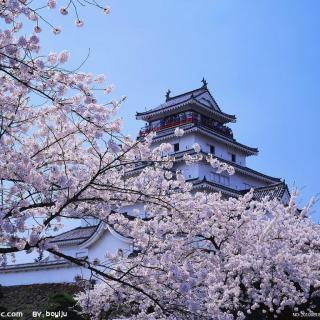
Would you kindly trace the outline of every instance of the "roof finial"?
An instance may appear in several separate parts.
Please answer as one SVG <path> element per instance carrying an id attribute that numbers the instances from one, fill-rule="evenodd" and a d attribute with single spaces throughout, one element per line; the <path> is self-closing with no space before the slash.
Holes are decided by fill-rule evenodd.
<path id="1" fill-rule="evenodd" d="M 169 88 L 166 93 L 166 101 L 168 101 L 170 97 L 170 94 L 171 92 Z"/>
<path id="2" fill-rule="evenodd" d="M 206 88 L 207 86 L 207 82 L 203 76 L 203 79 L 200 81 L 204 84 L 203 85 L 202 87 Z"/>

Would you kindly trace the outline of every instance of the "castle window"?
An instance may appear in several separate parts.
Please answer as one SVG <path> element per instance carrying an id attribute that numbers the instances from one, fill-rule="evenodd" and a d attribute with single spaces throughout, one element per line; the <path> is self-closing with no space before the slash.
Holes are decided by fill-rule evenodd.
<path id="1" fill-rule="evenodd" d="M 174 148 L 174 152 L 178 152 L 179 150 L 179 143 L 175 143 L 173 146 Z"/>
<path id="2" fill-rule="evenodd" d="M 210 178 L 211 180 L 212 181 L 225 186 L 230 186 L 230 178 L 227 176 L 223 176 L 225 175 L 218 174 L 214 172 L 211 172 Z"/>
<path id="3" fill-rule="evenodd" d="M 226 176 L 221 175 L 220 178 L 220 183 L 225 186 L 230 186 L 230 178 Z"/>
<path id="4" fill-rule="evenodd" d="M 215 153 L 215 146 L 211 145 L 209 146 L 210 148 L 210 154 L 214 155 Z"/>
<path id="5" fill-rule="evenodd" d="M 236 162 L 236 155 L 235 154 L 231 154 L 231 160 L 232 162 Z"/>

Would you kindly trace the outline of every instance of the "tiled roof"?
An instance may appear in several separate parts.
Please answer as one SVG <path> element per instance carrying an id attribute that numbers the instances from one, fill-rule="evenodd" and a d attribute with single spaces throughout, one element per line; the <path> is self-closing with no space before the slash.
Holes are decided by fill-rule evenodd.
<path id="1" fill-rule="evenodd" d="M 51 268 L 55 268 L 55 269 L 59 268 L 68 267 L 70 266 L 70 262 L 63 260 L 54 260 L 52 261 L 45 259 L 42 260 L 37 262 L 23 263 L 14 264 L 2 266 L 0 266 L 0 273 L 5 273 L 18 270 L 22 270 L 38 269 L 47 268 L 47 269 Z"/>
<path id="2" fill-rule="evenodd" d="M 277 199 L 280 200 L 284 196 L 287 191 L 290 196 L 290 193 L 287 186 L 285 182 L 281 182 L 268 186 L 256 188 L 254 190 L 253 198 L 259 201 L 265 198 L 266 197 L 271 200 Z M 249 190 L 245 190 L 241 193 L 245 193 Z"/>
<path id="3" fill-rule="evenodd" d="M 241 195 L 239 191 L 223 185 L 210 181 L 209 181 L 205 178 L 201 179 L 197 178 L 192 178 L 194 179 L 188 179 L 187 182 L 191 182 L 192 183 L 194 188 L 198 188 L 202 189 L 203 188 L 205 189 L 209 187 L 209 189 L 213 189 L 216 192 L 220 192 L 225 195 L 229 196 L 236 197 Z"/>
<path id="4" fill-rule="evenodd" d="M 203 134 L 211 136 L 209 137 L 214 137 L 218 140 L 225 142 L 246 152 L 250 155 L 255 155 L 259 152 L 258 148 L 252 147 L 242 144 L 238 142 L 233 138 L 229 138 L 218 133 L 213 130 L 209 130 L 209 129 L 199 124 L 191 123 L 192 124 L 182 125 L 181 128 L 184 129 L 185 133 L 197 131 L 202 133 Z M 174 133 L 174 129 L 169 129 L 162 132 L 157 132 L 157 136 L 152 139 L 155 141 L 159 141 L 164 140 L 171 136 L 175 136 Z"/>
<path id="5" fill-rule="evenodd" d="M 96 231 L 97 227 L 98 226 L 89 226 L 85 227 L 78 227 L 76 228 L 60 234 L 54 237 L 49 242 L 56 243 L 67 241 L 79 240 L 79 241 L 83 242 L 92 236 L 92 234 Z"/>
<path id="6" fill-rule="evenodd" d="M 244 171 L 251 174 L 259 176 L 264 179 L 279 183 L 281 180 L 280 178 L 272 177 L 260 172 L 245 166 L 243 166 L 237 163 L 224 159 L 215 155 L 214 154 L 214 158 L 217 158 L 219 161 L 224 162 L 231 165 L 232 166 L 237 170 Z M 178 158 L 182 158 L 185 152 L 186 153 L 192 155 L 196 154 L 197 153 L 193 149 L 190 149 L 186 150 L 175 153 L 175 157 Z M 205 157 L 209 154 L 206 152 L 201 151 L 201 152 Z"/>
<path id="7" fill-rule="evenodd" d="M 233 162 L 214 155 L 214 157 L 218 159 L 219 161 L 224 162 L 234 167 L 237 172 L 251 176 L 257 176 L 266 181 L 270 183 L 277 183 L 281 182 L 281 178 L 273 177 L 260 172 L 250 168 Z M 189 149 L 177 152 L 176 152 L 172 154 L 175 158 L 177 160 L 183 160 L 183 158 L 184 154 L 193 155 L 198 154 L 193 150 L 195 149 Z M 140 166 L 136 166 L 130 173 L 133 173 L 141 170 L 146 166 L 141 164 Z M 202 156 L 206 156 L 209 154 L 206 152 L 201 151 Z"/>
<path id="8" fill-rule="evenodd" d="M 230 121 L 235 120 L 235 116 L 227 114 L 221 111 L 217 103 L 206 86 L 181 94 L 176 96 L 170 97 L 166 100 L 166 102 L 158 106 L 147 111 L 141 113 L 137 112 L 136 116 L 139 117 L 148 115 L 161 110 L 171 109 L 170 108 L 181 104 L 185 104 L 189 101 L 193 100 L 205 107 L 213 111 L 217 112 L 223 116 L 230 118 Z"/>
<path id="9" fill-rule="evenodd" d="M 214 158 L 218 159 L 219 161 L 224 162 L 232 166 L 237 170 L 246 172 L 246 173 L 261 177 L 262 178 L 267 180 L 271 180 L 273 182 L 277 182 L 277 183 L 281 182 L 281 179 L 267 175 L 255 170 L 250 168 L 222 158 L 215 155 L 214 154 Z M 174 154 L 175 158 L 178 159 L 183 158 L 183 155 L 186 153 L 190 155 L 194 155 L 197 153 L 192 149 L 186 149 L 188 150 L 181 151 Z M 208 153 L 201 151 L 202 156 L 206 156 L 209 154 Z"/>
<path id="10" fill-rule="evenodd" d="M 236 145 L 253 153 L 253 154 L 257 154 L 258 152 L 258 148 L 252 147 L 250 147 L 246 145 L 240 143 L 235 140 L 236 139 L 231 138 L 227 138 L 203 126 L 196 125 L 196 127 L 198 127 L 203 131 L 207 132 L 209 134 L 213 134 L 219 136 L 220 136 L 226 141 Z"/>
<path id="11" fill-rule="evenodd" d="M 254 192 L 253 197 L 254 200 L 260 201 L 267 196 L 270 200 L 278 199 L 279 201 L 283 197 L 286 191 L 290 195 L 288 188 L 285 182 L 281 182 L 273 184 L 267 186 L 254 188 Z M 229 196 L 240 196 L 245 194 L 250 191 L 250 189 L 238 190 L 233 189 L 229 187 L 224 186 L 211 181 L 204 179 L 193 178 L 195 179 L 186 180 L 191 183 L 195 186 L 204 186 L 206 185 Z"/>
<path id="12" fill-rule="evenodd" d="M 164 103 L 157 107 L 149 111 L 155 111 L 164 108 L 176 105 L 187 101 L 193 98 L 194 99 L 204 104 L 209 107 L 213 108 L 218 111 L 221 111 L 217 104 L 218 103 L 213 103 L 209 100 L 202 97 L 205 92 L 208 92 L 207 88 L 203 87 L 196 89 L 182 94 L 171 97 Z"/>

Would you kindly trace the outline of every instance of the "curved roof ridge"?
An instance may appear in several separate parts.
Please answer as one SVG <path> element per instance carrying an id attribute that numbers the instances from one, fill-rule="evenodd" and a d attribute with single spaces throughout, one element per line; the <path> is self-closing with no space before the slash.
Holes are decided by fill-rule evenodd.
<path id="1" fill-rule="evenodd" d="M 169 101 L 173 99 L 178 98 L 185 95 L 191 94 L 197 91 L 204 91 L 202 92 L 208 91 L 208 92 L 210 91 L 206 88 L 202 86 L 203 87 L 200 87 L 196 89 L 191 90 L 177 95 L 170 97 L 169 97 L 167 101 Z M 199 95 L 201 94 L 200 92 Z"/>
<path id="2" fill-rule="evenodd" d="M 156 107 L 150 109 L 143 112 L 136 112 L 136 117 L 141 117 L 149 115 L 153 113 L 159 112 L 161 110 L 167 110 L 176 106 L 188 103 L 190 101 L 194 101 L 199 104 L 223 116 L 227 119 L 232 122 L 236 119 L 235 115 L 231 115 L 226 113 L 221 110 L 218 104 L 206 86 L 201 87 L 172 97 L 167 97 L 165 102 Z M 201 95 L 205 95 L 204 94 L 208 95 L 206 100 L 205 98 L 201 99 Z"/>
<path id="3" fill-rule="evenodd" d="M 69 241 L 86 239 L 91 236 L 92 232 L 93 234 L 99 225 L 94 225 L 96 226 L 86 226 L 84 227 L 80 226 L 64 232 L 57 235 L 53 236 L 50 238 L 50 242 L 56 243 L 57 242 Z"/>

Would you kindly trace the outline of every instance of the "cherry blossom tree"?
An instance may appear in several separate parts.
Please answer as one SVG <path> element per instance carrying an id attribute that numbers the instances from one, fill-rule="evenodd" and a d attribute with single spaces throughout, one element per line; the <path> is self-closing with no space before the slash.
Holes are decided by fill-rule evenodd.
<path id="1" fill-rule="evenodd" d="M 163 158 L 162 153 L 167 147 L 151 151 L 149 147 L 152 135 L 140 142 L 120 133 L 121 119 L 117 118 L 116 114 L 122 100 L 99 103 L 95 92 L 110 93 L 112 87 L 105 84 L 104 75 L 95 75 L 65 69 L 64 64 L 69 60 L 69 52 L 63 51 L 58 53 L 52 52 L 45 56 L 41 52 L 39 34 L 44 26 L 52 29 L 54 34 L 58 34 L 61 29 L 52 25 L 42 14 L 43 10 L 56 9 L 56 1 L 50 0 L 40 5 L 29 1 L 9 0 L 0 3 L 0 16 L 8 27 L 0 32 L 0 148 L 1 152 L 0 167 L 1 196 L 0 217 L 0 260 L 5 264 L 9 254 L 21 251 L 43 250 L 48 249 L 49 243 L 46 238 L 61 227 L 61 218 L 79 218 L 92 214 L 103 220 L 114 210 L 124 205 L 141 201 L 155 203 L 170 203 L 161 194 L 169 194 L 179 187 L 185 188 L 181 182 L 173 181 L 163 185 L 163 189 L 158 189 L 158 179 L 163 176 L 163 170 L 170 170 L 173 160 L 169 157 Z M 59 10 L 62 16 L 73 10 L 76 15 L 76 25 L 81 26 L 78 10 L 79 5 L 92 5 L 106 14 L 110 11 L 109 7 L 104 8 L 94 1 L 65 1 L 66 5 Z M 21 35 L 24 22 L 26 31 L 31 23 L 35 24 L 29 36 Z M 146 165 L 137 176 L 129 177 L 128 172 Z"/>
<path id="2" fill-rule="evenodd" d="M 64 64 L 70 59 L 67 51 L 42 55 L 39 37 L 43 28 L 51 28 L 55 36 L 62 31 L 46 17 L 48 9 L 57 10 L 63 15 L 74 13 L 76 26 L 81 27 L 84 23 L 79 14 L 81 8 L 91 6 L 104 13 L 110 13 L 110 8 L 104 7 L 95 1 L 81 0 L 60 1 L 58 9 L 55 0 L 31 2 L 24 0 L 5 0 L 0 2 L 0 16 L 7 26 L 0 31 L 0 239 L 0 261 L 3 265 L 18 252 L 47 251 L 90 270 L 99 281 L 95 288 L 77 296 L 84 311 L 95 318 L 104 314 L 112 317 L 119 310 L 129 319 L 233 319 L 259 315 L 271 318 L 291 310 L 309 310 L 318 294 L 319 278 L 319 228 L 306 219 L 308 207 L 301 212 L 296 208 L 294 196 L 287 207 L 275 200 L 258 202 L 252 199 L 252 192 L 239 199 L 225 199 L 219 194 L 191 193 L 192 185 L 186 182 L 182 174 L 175 171 L 171 145 L 163 144 L 153 150 L 150 146 L 154 134 L 147 135 L 143 140 L 135 140 L 121 133 L 121 119 L 117 118 L 117 111 L 123 101 L 98 102 L 97 93 L 104 92 L 107 96 L 113 88 L 105 82 L 104 76 L 85 73 L 78 70 L 67 70 Z M 62 219 L 82 218 L 90 215 L 110 225 L 118 232 L 131 238 L 135 249 L 128 257 L 120 252 L 115 256 L 107 255 L 105 261 L 81 259 L 66 255 L 50 243 L 52 233 L 62 228 Z M 194 144 L 194 155 L 184 155 L 187 165 L 205 159 L 220 172 L 233 173 L 234 169 L 209 155 L 204 159 L 198 144 Z M 143 203 L 145 214 L 132 219 L 118 212 L 121 207 Z M 30 36 L 23 35 L 32 24 Z M 180 128 L 175 133 L 178 137 L 184 134 Z"/>
<path id="3" fill-rule="evenodd" d="M 103 74 L 96 76 L 76 70 L 68 70 L 63 66 L 69 60 L 69 53 L 65 51 L 43 55 L 40 46 L 40 35 L 43 28 L 51 28 L 55 36 L 62 31 L 46 17 L 49 9 L 59 9 L 59 14 L 66 15 L 72 12 L 76 17 L 75 26 L 80 27 L 84 24 L 79 15 L 79 8 L 92 6 L 104 13 L 110 13 L 110 8 L 101 6 L 98 2 L 73 0 L 59 2 L 62 7 L 58 8 L 55 0 L 31 2 L 23 0 L 7 0 L 0 3 L 0 17 L 6 26 L 0 33 L 0 152 L 0 263 L 5 266 L 9 259 L 14 260 L 15 253 L 37 251 L 40 256 L 46 251 L 88 268 L 93 272 L 99 272 L 87 261 L 66 256 L 50 243 L 50 236 L 63 227 L 62 219 L 78 219 L 92 215 L 102 221 L 106 221 L 110 213 L 124 206 L 140 202 L 170 207 L 170 195 L 179 192 L 186 192 L 191 188 L 178 174 L 178 179 L 172 180 L 173 157 L 168 155 L 171 145 L 163 145 L 153 150 L 149 147 L 152 140 L 152 134 L 141 140 L 137 141 L 121 133 L 121 119 L 117 118 L 116 113 L 122 101 L 98 102 L 97 93 L 102 92 L 108 95 L 113 87 L 106 84 Z M 125 282 L 106 273 L 104 277 L 122 283 Z M 31 26 L 32 30 L 29 36 L 23 35 Z M 136 288 L 140 293 L 142 289 Z M 135 170 L 136 174 L 130 174 Z"/>
<path id="4" fill-rule="evenodd" d="M 114 214 L 109 217 L 110 223 L 120 232 L 134 239 L 135 253 L 128 257 L 117 255 L 99 263 L 105 266 L 109 263 L 111 274 L 147 292 L 153 299 L 118 282 L 102 281 L 93 289 L 79 295 L 79 301 L 84 310 L 95 319 L 101 315 L 115 315 L 121 311 L 126 319 L 272 319 L 277 317 L 291 319 L 294 312 L 319 312 L 319 282 L 320 248 L 319 226 L 306 219 L 311 204 L 301 211 L 296 206 L 294 193 L 288 206 L 283 205 L 277 200 L 254 201 L 252 191 L 238 199 L 223 199 L 219 193 L 208 194 L 198 193 L 193 196 L 189 194 L 175 194 L 171 199 L 175 209 L 168 211 L 150 205 L 147 212 L 153 212 L 148 219 L 139 219 L 129 220 L 122 215 Z"/>

